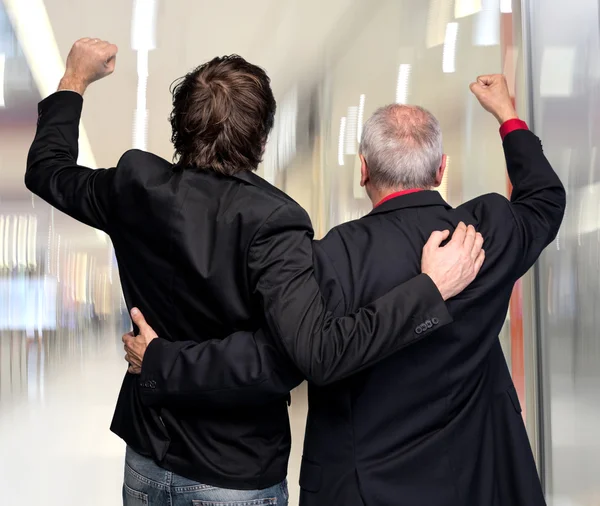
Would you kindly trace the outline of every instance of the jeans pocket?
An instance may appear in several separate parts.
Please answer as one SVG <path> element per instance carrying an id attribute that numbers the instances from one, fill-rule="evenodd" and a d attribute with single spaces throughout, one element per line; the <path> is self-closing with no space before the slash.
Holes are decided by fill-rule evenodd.
<path id="1" fill-rule="evenodd" d="M 267 498 L 251 500 L 243 500 L 226 502 L 218 501 L 210 501 L 196 500 L 192 501 L 192 506 L 282 506 L 282 504 L 285 506 L 285 503 L 279 502 L 276 497 L 271 498 Z"/>
<path id="2" fill-rule="evenodd" d="M 288 506 L 287 487 L 286 481 L 265 489 L 255 490 L 241 490 L 214 488 L 199 491 L 191 497 L 187 496 L 189 502 L 179 502 L 175 501 L 175 504 L 191 504 L 193 506 Z"/>
<path id="3" fill-rule="evenodd" d="M 148 506 L 149 502 L 148 495 L 144 493 L 135 490 L 124 483 L 123 486 L 123 506 Z"/>

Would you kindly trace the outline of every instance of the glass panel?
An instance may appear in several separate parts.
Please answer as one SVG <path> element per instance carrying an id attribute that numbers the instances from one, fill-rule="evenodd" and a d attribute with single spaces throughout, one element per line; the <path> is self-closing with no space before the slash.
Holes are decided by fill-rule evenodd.
<path id="1" fill-rule="evenodd" d="M 544 141 L 545 151 L 567 187 L 568 203 L 564 224 L 557 240 L 544 254 L 539 267 L 539 310 L 543 376 L 545 477 L 550 503 L 557 505 L 596 505 L 600 499 L 600 433 L 597 428 L 600 415 L 600 337 L 598 320 L 600 243 L 600 220 L 598 192 L 600 177 L 600 168 L 597 153 L 600 136 L 600 46 L 598 0 L 581 0 L 567 4 L 558 0 L 532 0 L 527 3 L 530 18 L 532 61 L 532 95 L 535 126 Z"/>

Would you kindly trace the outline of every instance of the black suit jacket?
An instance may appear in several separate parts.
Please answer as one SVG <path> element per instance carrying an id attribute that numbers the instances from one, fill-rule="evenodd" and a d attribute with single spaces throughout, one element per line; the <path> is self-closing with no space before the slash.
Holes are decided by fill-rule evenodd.
<path id="1" fill-rule="evenodd" d="M 328 387 L 309 386 L 309 411 L 300 482 L 302 506 L 543 506 L 545 502 L 522 417 L 519 402 L 498 338 L 505 320 L 513 285 L 532 265 L 557 234 L 565 209 L 564 187 L 543 154 L 540 140 L 528 130 L 510 132 L 503 143 L 513 191 L 510 201 L 497 194 L 484 195 L 453 209 L 435 192 L 426 191 L 403 196 L 385 202 L 362 219 L 334 228 L 318 246 L 324 261 L 318 270 L 326 301 L 342 315 L 418 273 L 421 248 L 432 231 L 454 227 L 461 221 L 472 224 L 483 234 L 486 259 L 481 272 L 471 286 L 447 304 L 455 322 L 437 331 L 433 337 L 411 346 L 366 371 Z"/>
<path id="2" fill-rule="evenodd" d="M 336 227 L 321 241 L 315 243 L 316 273 L 329 309 L 339 315 L 350 312 L 418 273 L 422 248 L 432 231 L 455 227 L 460 220 L 475 225 L 485 238 L 486 261 L 479 276 L 471 286 L 447 304 L 455 321 L 434 333 L 431 338 L 420 341 L 357 375 L 327 386 L 309 382 L 309 409 L 300 481 L 302 506 L 543 506 L 545 502 L 521 414 L 521 408 L 498 338 L 506 316 L 513 285 L 526 272 L 557 233 L 565 210 L 565 193 L 562 184 L 544 156 L 539 138 L 527 130 L 510 132 L 504 142 L 508 172 L 514 188 L 510 201 L 498 194 L 485 195 L 453 209 L 435 192 L 427 191 L 401 196 L 384 203 L 364 218 Z M 261 384 L 265 400 L 282 385 L 275 365 L 279 358 L 265 354 L 261 365 L 275 372 Z M 177 383 L 162 373 L 163 382 L 172 386 L 158 403 L 177 403 L 180 399 Z M 204 404 L 223 402 L 218 394 L 211 399 L 201 384 L 191 385 L 184 398 L 193 399 L 191 388 L 197 388 Z M 232 360 L 224 348 L 210 355 L 211 361 L 225 364 Z M 245 390 L 241 387 L 237 398 L 232 390 L 226 401 L 244 403 Z M 244 342 L 250 349 L 265 338 L 259 333 Z M 435 316 L 420 325 L 434 328 Z M 199 352 L 198 363 L 204 363 Z"/>
<path id="3" fill-rule="evenodd" d="M 420 275 L 348 317 L 335 318 L 327 310 L 314 276 L 311 223 L 307 215 L 293 200 L 252 173 L 243 172 L 234 177 L 222 176 L 208 169 L 177 166 L 149 153 L 133 150 L 124 154 L 115 168 L 94 170 L 77 165 L 78 129 L 83 101 L 81 96 L 72 92 L 59 92 L 40 103 L 38 129 L 28 157 L 25 181 L 28 188 L 58 209 L 83 222 L 109 233 L 115 249 L 127 307 L 138 306 L 161 338 L 153 341 L 146 352 L 144 377 L 125 375 L 111 428 L 136 451 L 154 459 L 167 469 L 205 484 L 238 489 L 256 489 L 271 486 L 285 478 L 290 439 L 286 400 L 288 391 L 302 379 L 289 360 L 281 360 L 277 350 L 281 349 L 305 376 L 321 383 L 339 380 L 429 335 L 432 329 L 419 333 L 422 322 L 436 318 L 440 327 L 452 321 L 441 296 L 427 275 Z M 238 331 L 250 331 L 262 326 L 278 338 L 260 340 L 257 347 L 247 334 L 240 333 L 224 343 L 181 342 L 199 332 L 217 339 Z M 246 406 L 208 408 L 201 403 L 202 395 L 194 386 L 201 383 L 208 397 L 216 395 L 223 401 L 242 384 Z M 273 378 L 280 378 L 259 410 L 249 402 Z M 174 383 L 184 402 L 160 405 L 159 401 Z M 231 370 L 211 358 L 224 349 L 229 353 Z M 263 357 L 278 356 L 276 368 L 263 368 Z M 206 367 L 199 367 L 196 358 L 200 352 L 206 360 Z M 194 391 L 193 403 L 187 393 Z"/>

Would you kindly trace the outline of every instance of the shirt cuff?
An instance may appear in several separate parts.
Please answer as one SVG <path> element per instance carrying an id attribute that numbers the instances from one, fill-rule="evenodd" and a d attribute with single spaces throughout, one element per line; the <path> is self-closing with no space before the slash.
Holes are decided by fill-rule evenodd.
<path id="1" fill-rule="evenodd" d="M 503 141 L 507 135 L 512 132 L 516 130 L 529 130 L 527 123 L 519 119 L 515 118 L 516 119 L 511 119 L 503 123 L 500 128 L 500 134 Z"/>

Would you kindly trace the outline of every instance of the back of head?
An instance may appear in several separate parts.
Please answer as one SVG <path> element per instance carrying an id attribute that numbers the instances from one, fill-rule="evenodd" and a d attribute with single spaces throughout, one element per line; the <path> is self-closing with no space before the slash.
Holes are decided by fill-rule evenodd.
<path id="1" fill-rule="evenodd" d="M 268 136 L 273 126 L 276 106 L 269 79 L 265 71 L 236 55 L 216 58 L 197 68 L 178 81 L 173 88 L 173 108 L 170 118 L 175 153 L 182 165 L 211 169 L 229 175 L 246 170 L 256 170 L 260 162 Z"/>
<path id="2" fill-rule="evenodd" d="M 361 141 L 360 152 L 365 158 L 369 171 L 369 178 L 372 185 L 377 188 L 400 189 L 430 188 L 434 185 L 437 172 L 442 162 L 443 153 L 441 128 L 436 118 L 429 112 L 421 107 L 393 104 L 378 109 L 364 126 Z"/>

